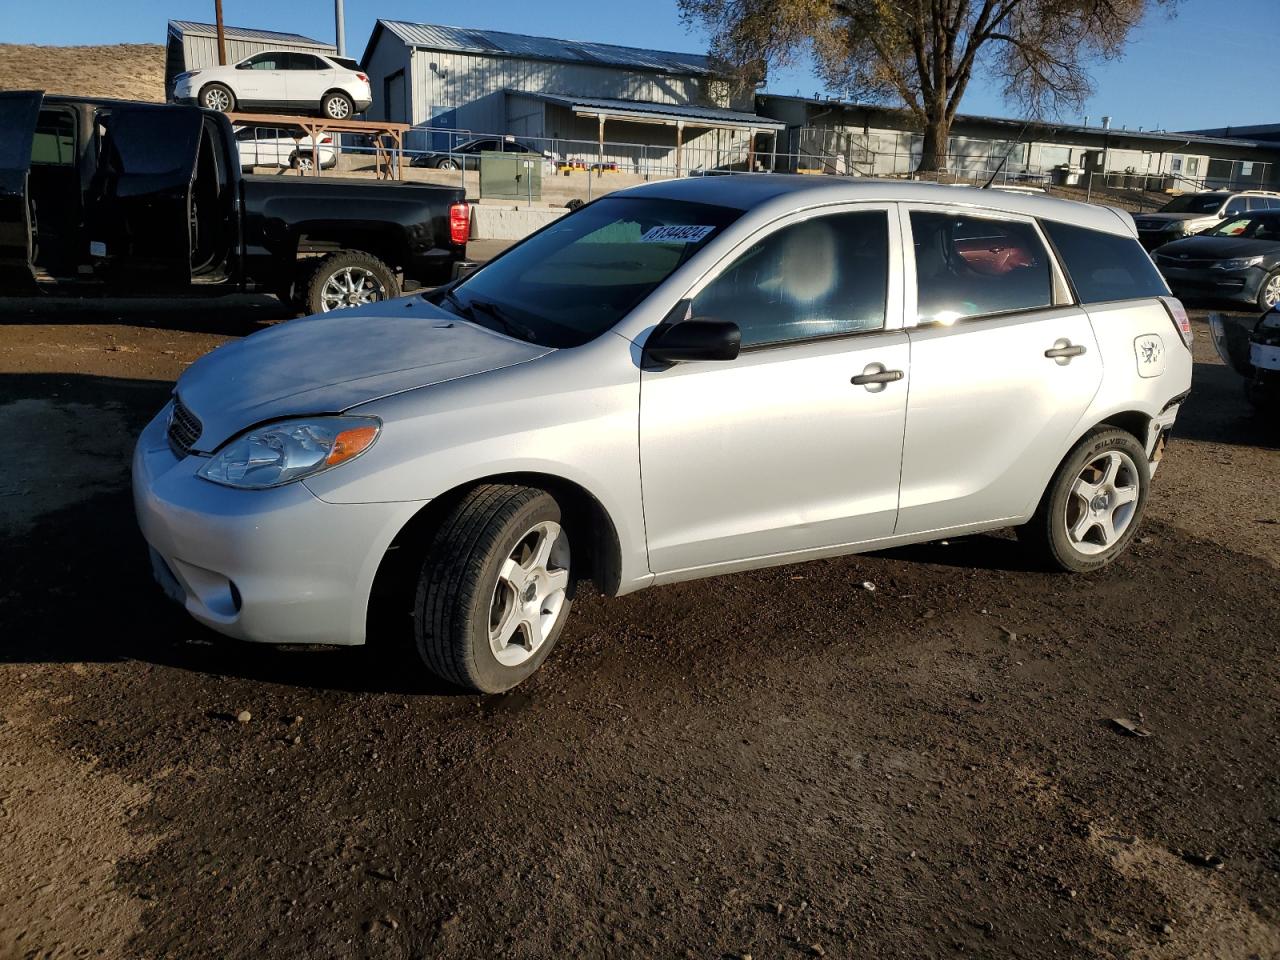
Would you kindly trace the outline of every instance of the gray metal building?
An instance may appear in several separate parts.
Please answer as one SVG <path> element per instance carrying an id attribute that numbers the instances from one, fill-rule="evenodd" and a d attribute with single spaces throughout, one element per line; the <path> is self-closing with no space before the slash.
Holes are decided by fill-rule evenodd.
<path id="1" fill-rule="evenodd" d="M 171 95 L 174 76 L 185 71 L 218 65 L 218 52 L 216 26 L 212 24 L 187 21 L 170 20 L 167 31 L 165 73 L 166 95 Z M 223 26 L 228 63 L 235 63 L 253 54 L 266 50 L 281 50 L 300 51 L 333 55 L 336 49 L 334 45 L 296 34 L 229 26 Z"/>
<path id="2" fill-rule="evenodd" d="M 633 173 L 666 168 L 681 171 L 715 166 L 756 147 L 758 135 L 783 129 L 783 122 L 757 116 L 752 91 L 735 95 L 706 56 L 445 26 L 378 20 L 361 60 L 374 88 L 369 116 L 424 127 L 406 141 L 409 149 L 443 149 L 462 134 L 512 135 L 542 142 L 557 153 L 616 163 Z"/>

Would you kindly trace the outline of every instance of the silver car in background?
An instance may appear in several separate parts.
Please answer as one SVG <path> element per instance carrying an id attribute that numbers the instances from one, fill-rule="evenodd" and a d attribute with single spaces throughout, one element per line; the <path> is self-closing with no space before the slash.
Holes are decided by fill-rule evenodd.
<path id="1" fill-rule="evenodd" d="M 682 580 L 1014 526 L 1031 549 L 1055 568 L 1086 573 L 1111 562 L 1132 540 L 1192 369 L 1189 320 L 1139 245 L 1127 213 L 1047 198 L 904 182 L 752 175 L 665 181 L 611 194 L 566 216 L 448 288 L 340 313 L 292 321 L 217 349 L 187 369 L 168 404 L 143 432 L 133 462 L 135 504 L 158 580 L 197 620 L 236 638 L 277 643 L 363 644 L 375 615 L 389 612 L 433 672 L 465 688 L 491 692 L 509 689 L 539 668 L 563 628 L 577 581 L 589 578 L 610 596 Z"/>

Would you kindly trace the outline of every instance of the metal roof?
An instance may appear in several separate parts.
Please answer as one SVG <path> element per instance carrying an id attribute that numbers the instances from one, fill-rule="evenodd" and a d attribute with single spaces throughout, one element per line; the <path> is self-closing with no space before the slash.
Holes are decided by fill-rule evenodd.
<path id="1" fill-rule="evenodd" d="M 666 104 L 645 101 L 576 97 L 508 90 L 509 95 L 527 97 L 566 107 L 577 112 L 633 120 L 685 121 L 697 125 L 780 130 L 785 128 L 786 123 L 750 113 L 711 107 Z"/>
<path id="2" fill-rule="evenodd" d="M 262 30 L 224 25 L 224 35 L 227 40 L 272 43 L 306 44 L 332 51 L 336 48 L 334 44 L 323 42 L 299 34 Z M 186 35 L 205 37 L 216 37 L 216 25 L 207 23 L 171 19 L 168 23 L 168 32 L 179 37 Z"/>
<path id="3" fill-rule="evenodd" d="M 376 26 L 387 29 L 409 46 L 431 49 L 571 63 L 603 65 L 669 73 L 705 75 L 715 73 L 708 56 L 588 42 L 565 40 L 494 31 L 379 19 Z"/>

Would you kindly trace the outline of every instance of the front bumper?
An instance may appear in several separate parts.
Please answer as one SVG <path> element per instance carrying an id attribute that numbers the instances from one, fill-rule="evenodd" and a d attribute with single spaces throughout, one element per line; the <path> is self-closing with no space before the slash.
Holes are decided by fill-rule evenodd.
<path id="1" fill-rule="evenodd" d="M 198 621 L 226 635 L 244 640 L 274 643 L 358 644 L 364 642 L 368 600 L 378 566 L 393 538 L 426 501 L 362 504 L 332 504 L 321 501 L 301 481 L 260 491 L 235 490 L 203 480 L 195 474 L 205 460 L 195 455 L 178 460 L 165 436 L 167 408 L 144 428 L 133 457 L 133 496 L 139 526 L 151 550 L 153 570 L 162 587 Z"/>
<path id="2" fill-rule="evenodd" d="M 1181 268 L 1160 264 L 1159 269 L 1175 295 L 1181 298 L 1194 298 L 1228 300 L 1254 304 L 1268 272 L 1258 267 L 1252 267 L 1236 271 L 1224 271 L 1205 267 L 1193 268 Z"/>

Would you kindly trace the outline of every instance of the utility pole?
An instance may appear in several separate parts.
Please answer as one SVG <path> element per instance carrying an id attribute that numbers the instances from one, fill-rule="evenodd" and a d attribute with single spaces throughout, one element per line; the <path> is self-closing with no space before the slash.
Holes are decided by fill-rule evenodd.
<path id="1" fill-rule="evenodd" d="M 344 58 L 346 54 L 345 41 L 345 33 L 344 0 L 335 0 L 336 49 L 337 55 Z"/>
<path id="2" fill-rule="evenodd" d="M 223 19 L 222 0 L 215 0 L 215 10 L 216 28 L 219 64 L 226 65 L 227 61 L 226 52 L 225 35 Z"/>

